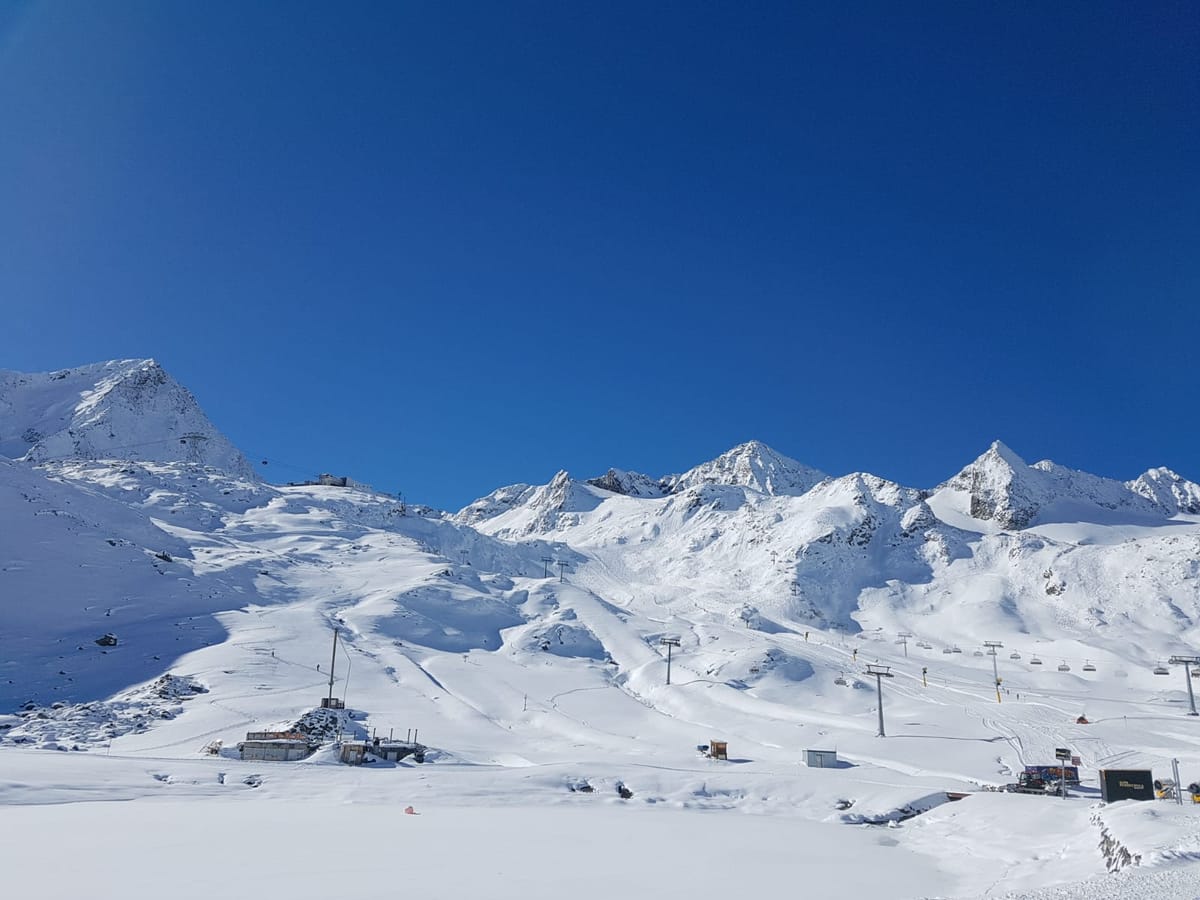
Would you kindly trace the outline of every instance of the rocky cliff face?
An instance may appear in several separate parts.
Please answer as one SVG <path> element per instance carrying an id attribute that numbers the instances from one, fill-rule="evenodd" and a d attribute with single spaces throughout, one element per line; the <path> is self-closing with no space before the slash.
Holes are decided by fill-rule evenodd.
<path id="1" fill-rule="evenodd" d="M 663 482 L 642 474 L 611 468 L 604 475 L 593 479 L 588 479 L 587 484 L 614 493 L 628 496 L 641 497 L 660 497 L 665 495 L 667 489 Z"/>

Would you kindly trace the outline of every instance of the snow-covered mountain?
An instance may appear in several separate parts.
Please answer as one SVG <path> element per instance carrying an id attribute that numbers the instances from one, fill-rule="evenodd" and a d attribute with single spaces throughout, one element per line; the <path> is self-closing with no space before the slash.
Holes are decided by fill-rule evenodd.
<path id="1" fill-rule="evenodd" d="M 749 441 L 730 450 L 711 461 L 700 465 L 679 476 L 669 476 L 661 480 L 670 492 L 677 493 L 698 485 L 711 484 L 742 486 L 770 495 L 801 495 L 827 477 L 824 473 L 789 458 L 758 441 Z"/>
<path id="2" fill-rule="evenodd" d="M 1119 522 L 1133 518 L 1151 520 L 1195 510 L 1197 486 L 1164 469 L 1152 469 L 1135 481 L 1126 483 L 1071 469 L 1046 460 L 1029 465 L 1003 443 L 996 440 L 987 451 L 939 488 L 940 501 L 975 519 L 994 522 L 1006 529 L 1022 529 L 1034 524 L 1059 521 Z"/>
<path id="3" fill-rule="evenodd" d="M 1157 467 L 1149 470 L 1127 485 L 1132 491 L 1150 500 L 1157 506 L 1169 514 L 1183 513 L 1195 515 L 1200 514 L 1200 486 L 1186 479 L 1166 467 Z"/>
<path id="4" fill-rule="evenodd" d="M 1179 678 L 1155 677 L 1162 660 L 1200 646 L 1200 486 L 1162 467 L 1124 483 L 1044 462 L 1030 466 L 1000 442 L 932 491 L 857 472 L 833 478 L 752 441 L 677 476 L 654 477 L 616 469 L 582 481 L 561 470 L 545 484 L 502 487 L 454 514 L 410 507 L 363 486 L 263 484 L 182 387 L 151 361 L 123 361 L 43 375 L 3 374 L 0 398 L 0 752 L 21 760 L 21 748 L 113 750 L 113 770 L 168 786 L 184 766 L 190 791 L 219 790 L 242 762 L 228 750 L 248 731 L 299 722 L 333 685 L 354 710 L 336 723 L 358 735 L 419 725 L 435 763 L 420 795 L 508 804 L 510 796 L 580 799 L 598 786 L 622 804 L 635 792 L 653 806 L 743 811 L 808 819 L 815 836 L 846 823 L 894 822 L 943 803 L 947 792 L 977 792 L 1070 744 L 1091 772 L 1106 765 L 1159 766 L 1173 755 L 1200 771 L 1200 752 Z M 1037 886 L 1059 871 L 1024 828 L 1028 799 L 993 796 L 888 839 L 939 862 L 946 840 L 1003 832 L 1008 855 L 965 865 L 922 895 L 961 896 L 1018 876 Z M 892 666 L 888 709 L 904 740 L 876 738 L 876 703 L 860 668 L 864 660 Z M 327 777 L 327 767 L 272 769 L 274 797 L 305 794 Z M 1062 830 L 1084 831 L 1091 854 L 1102 843 L 1090 796 L 1075 814 L 1062 803 Z M 845 766 L 822 773 L 795 767 L 803 747 L 836 747 Z M 737 766 L 694 757 L 697 742 L 716 739 L 736 747 Z M 396 790 L 382 769 L 346 788 L 349 800 Z M 0 797 L 36 783 L 69 793 L 69 779 L 25 771 Z M 1191 832 L 1182 825 L 1165 852 L 1189 859 Z M 675 650 L 672 684 L 664 684 L 663 639 Z M 229 781 L 258 786 L 271 762 Z M 1108 864 L 1099 854 L 1072 870 L 1079 878 Z M 87 762 L 73 763 L 83 784 L 101 780 Z M 330 674 L 330 632 L 337 627 L 340 653 Z M 998 658 L 984 655 L 984 639 L 1005 644 Z M 42 754 L 53 761 L 94 757 L 94 753 Z M 217 773 L 202 774 L 215 740 Z"/>
<path id="5" fill-rule="evenodd" d="M 37 463 L 67 459 L 122 459 L 158 462 L 185 462 L 214 467 L 245 477 L 253 477 L 252 468 L 242 454 L 213 426 L 190 392 L 181 386 L 153 359 L 120 360 L 46 373 L 28 374 L 0 370 L 0 456 Z"/>

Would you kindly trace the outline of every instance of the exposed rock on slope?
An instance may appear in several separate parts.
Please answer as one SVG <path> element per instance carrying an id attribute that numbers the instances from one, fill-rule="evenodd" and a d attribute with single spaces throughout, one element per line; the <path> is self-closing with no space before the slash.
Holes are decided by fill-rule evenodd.
<path id="1" fill-rule="evenodd" d="M 618 494 L 637 497 L 660 497 L 664 495 L 667 489 L 663 482 L 635 472 L 629 472 L 611 467 L 605 475 L 588 480 L 587 484 Z"/>

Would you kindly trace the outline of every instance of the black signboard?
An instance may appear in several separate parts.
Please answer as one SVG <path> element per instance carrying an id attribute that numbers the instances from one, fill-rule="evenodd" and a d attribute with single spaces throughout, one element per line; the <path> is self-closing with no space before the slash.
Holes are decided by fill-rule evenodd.
<path id="1" fill-rule="evenodd" d="M 1058 760 L 1070 760 L 1072 756 L 1071 750 L 1067 748 L 1056 748 L 1055 755 Z"/>
<path id="2" fill-rule="evenodd" d="M 1130 799 L 1139 800 L 1155 800 L 1152 770 L 1100 770 L 1100 777 L 1102 800 L 1107 803 Z"/>

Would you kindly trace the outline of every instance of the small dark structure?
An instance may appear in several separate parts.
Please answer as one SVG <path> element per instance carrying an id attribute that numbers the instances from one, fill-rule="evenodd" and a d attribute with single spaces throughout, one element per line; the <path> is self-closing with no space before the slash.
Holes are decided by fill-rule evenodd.
<path id="1" fill-rule="evenodd" d="M 838 762 L 836 750 L 804 750 L 806 766 L 817 768 L 834 768 L 838 767 Z"/>
<path id="2" fill-rule="evenodd" d="M 337 476 L 327 473 L 321 473 L 318 477 L 318 484 L 324 486 L 328 486 L 347 487 L 348 481 L 347 476 Z"/>
<path id="3" fill-rule="evenodd" d="M 341 710 L 345 709 L 344 699 L 332 697 L 327 697 L 322 699 L 321 697 L 320 708 L 326 709 Z"/>
<path id="4" fill-rule="evenodd" d="M 715 759 L 728 760 L 727 749 L 727 741 L 718 741 L 712 740 L 709 744 L 707 754 L 709 758 Z"/>
<path id="5" fill-rule="evenodd" d="M 359 765 L 363 763 L 367 754 L 368 746 L 365 742 L 354 741 L 356 742 L 346 742 L 342 744 L 340 755 L 340 762 L 352 765 Z"/>
<path id="6" fill-rule="evenodd" d="M 1106 803 L 1129 799 L 1136 800 L 1155 800 L 1155 787 L 1151 770 L 1141 770 L 1109 769 L 1100 771 L 1100 781 L 1102 800 Z"/>
<path id="7" fill-rule="evenodd" d="M 402 741 L 373 738 L 369 747 L 369 752 L 378 759 L 386 761 L 398 762 L 411 756 L 415 762 L 424 763 L 426 746 L 414 741 Z"/>

